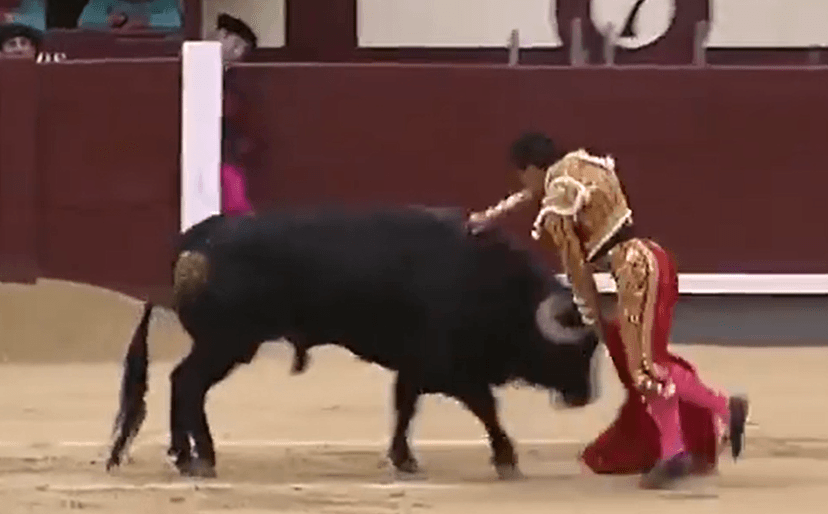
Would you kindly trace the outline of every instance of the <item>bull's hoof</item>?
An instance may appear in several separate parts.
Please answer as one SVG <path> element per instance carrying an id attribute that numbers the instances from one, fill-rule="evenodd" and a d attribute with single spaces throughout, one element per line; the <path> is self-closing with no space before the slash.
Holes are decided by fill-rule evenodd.
<path id="1" fill-rule="evenodd" d="M 506 437 L 501 441 L 495 441 L 493 448 L 493 454 L 489 461 L 495 466 L 498 477 L 502 480 L 512 480 L 524 477 L 518 467 L 518 460 L 512 443 Z"/>
<path id="2" fill-rule="evenodd" d="M 525 478 L 523 474 L 519 469 L 516 464 L 499 464 L 495 466 L 498 477 L 501 480 L 517 480 Z"/>
<path id="3" fill-rule="evenodd" d="M 308 357 L 307 350 L 303 348 L 298 348 L 295 352 L 293 362 L 292 360 L 291 372 L 290 370 L 291 375 L 296 375 L 304 373 L 306 371 L 308 364 Z"/>
<path id="4" fill-rule="evenodd" d="M 120 457 L 116 455 L 112 455 L 107 459 L 106 463 L 105 468 L 107 472 L 111 472 L 115 468 L 120 466 L 121 462 Z"/>
<path id="5" fill-rule="evenodd" d="M 412 471 L 405 471 L 394 468 L 393 473 L 393 480 L 401 482 L 414 482 L 424 480 L 428 477 L 420 470 Z"/>
<path id="6" fill-rule="evenodd" d="M 216 478 L 217 475 L 214 466 L 205 460 L 196 458 L 189 461 L 179 468 L 181 475 L 190 478 Z"/>
<path id="7" fill-rule="evenodd" d="M 408 458 L 398 462 L 392 462 L 395 472 L 399 475 L 409 475 L 407 476 L 415 475 L 421 472 L 420 467 L 418 463 L 412 456 Z"/>
<path id="8" fill-rule="evenodd" d="M 416 459 L 410 455 L 407 457 L 394 458 L 392 454 L 389 454 L 386 462 L 390 463 L 393 480 L 398 481 L 411 481 L 423 479 L 425 477 Z"/>
<path id="9" fill-rule="evenodd" d="M 111 472 L 115 468 L 119 467 L 122 465 L 128 465 L 134 463 L 134 460 L 131 455 L 125 453 L 121 454 L 116 453 L 112 453 L 106 462 L 106 471 Z"/>

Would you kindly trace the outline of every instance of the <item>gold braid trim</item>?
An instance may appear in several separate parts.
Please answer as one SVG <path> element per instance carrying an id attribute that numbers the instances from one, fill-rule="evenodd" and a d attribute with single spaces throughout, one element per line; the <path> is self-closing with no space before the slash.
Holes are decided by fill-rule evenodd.
<path id="1" fill-rule="evenodd" d="M 549 182 L 546 188 L 546 195 L 541 203 L 541 208 L 533 224 L 532 237 L 537 240 L 540 238 L 542 227 L 547 217 L 553 214 L 574 219 L 588 201 L 595 186 L 587 187 L 579 181 L 567 175 L 562 175 Z"/>
<path id="2" fill-rule="evenodd" d="M 603 168 L 614 173 L 615 173 L 615 161 L 613 157 L 608 155 L 603 157 L 600 157 L 590 154 L 583 149 L 579 149 L 572 154 L 579 159 L 592 164 Z"/>
<path id="3" fill-rule="evenodd" d="M 533 224 L 532 236 L 537 240 L 540 236 L 545 218 L 551 215 L 572 217 L 579 228 L 579 233 L 587 262 L 591 261 L 596 253 L 623 225 L 631 220 L 631 213 L 621 185 L 615 172 L 615 161 L 610 157 L 596 157 L 581 149 L 568 154 L 548 169 L 544 181 L 545 195 L 541 203 L 541 208 Z"/>
<path id="4" fill-rule="evenodd" d="M 635 385 L 644 390 L 654 390 L 659 393 L 665 392 L 664 384 L 658 375 L 652 356 L 652 343 L 658 287 L 659 269 L 656 258 L 644 242 L 638 239 L 633 239 L 623 243 L 612 252 L 611 269 L 618 288 L 619 324 L 622 341 L 625 347 L 629 370 Z M 672 394 L 671 386 L 667 385 L 666 395 Z"/>

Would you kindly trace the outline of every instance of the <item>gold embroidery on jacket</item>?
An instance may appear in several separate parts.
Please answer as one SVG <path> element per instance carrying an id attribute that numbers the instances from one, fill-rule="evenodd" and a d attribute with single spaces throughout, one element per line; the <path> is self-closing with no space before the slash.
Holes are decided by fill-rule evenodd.
<path id="1" fill-rule="evenodd" d="M 613 274 L 618 287 L 619 321 L 621 336 L 627 354 L 629 370 L 636 384 L 642 378 L 642 374 L 654 376 L 655 371 L 652 353 L 652 343 L 658 286 L 658 264 L 652 252 L 641 240 L 635 239 L 623 243 L 614 254 L 611 265 Z"/>

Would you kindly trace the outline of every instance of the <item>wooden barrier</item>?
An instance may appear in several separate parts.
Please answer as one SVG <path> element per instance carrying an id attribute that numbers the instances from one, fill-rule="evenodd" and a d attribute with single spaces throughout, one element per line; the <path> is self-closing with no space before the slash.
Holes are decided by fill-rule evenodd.
<path id="1" fill-rule="evenodd" d="M 36 136 L 39 81 L 36 66 L 31 59 L 24 58 L 0 57 L 0 281 L 8 282 L 13 281 L 30 282 L 39 274 L 37 259 L 37 221 L 38 213 L 37 195 L 38 187 L 36 163 Z"/>
<path id="2" fill-rule="evenodd" d="M 249 94 L 259 113 L 257 133 L 269 135 L 262 173 L 252 178 L 258 203 L 294 203 L 324 201 L 448 203 L 479 209 L 499 200 L 513 184 L 506 157 L 509 142 L 525 129 L 543 129 L 570 149 L 583 145 L 615 156 L 641 230 L 675 251 L 681 271 L 705 273 L 828 273 L 828 241 L 818 236 L 828 178 L 822 156 L 828 110 L 823 91 L 828 68 L 587 68 L 460 66 L 349 65 L 250 65 L 238 68 L 239 80 L 256 86 Z M 509 225 L 528 240 L 531 215 L 520 214 Z"/>
<path id="3" fill-rule="evenodd" d="M 477 210 L 499 200 L 514 184 L 505 158 L 509 141 L 524 129 L 544 129 L 569 148 L 584 145 L 615 155 L 641 230 L 675 251 L 682 271 L 712 273 L 828 273 L 828 242 L 819 237 L 824 192 L 828 187 L 822 156 L 828 105 L 823 99 L 828 69 L 567 68 L 486 66 L 316 65 L 243 65 L 235 69 L 248 104 L 247 130 L 266 145 L 257 162 L 250 162 L 251 186 L 257 206 L 326 202 L 451 204 Z M 179 224 L 180 60 L 172 59 L 47 63 L 4 59 L 0 67 L 0 280 L 54 277 L 95 284 L 137 295 L 155 294 L 168 286 L 173 243 Z M 518 213 L 507 225 L 528 241 L 532 212 Z"/>

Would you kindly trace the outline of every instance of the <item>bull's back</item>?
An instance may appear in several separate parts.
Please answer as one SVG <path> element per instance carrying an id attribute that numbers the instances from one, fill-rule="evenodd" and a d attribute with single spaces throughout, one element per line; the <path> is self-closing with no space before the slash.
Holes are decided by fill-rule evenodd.
<path id="1" fill-rule="evenodd" d="M 232 289 L 228 283 L 241 284 L 250 289 L 250 293 L 260 295 L 266 289 L 289 297 L 297 307 L 325 309 L 328 305 L 351 301 L 351 310 L 374 308 L 377 301 L 393 305 L 429 301 L 458 290 L 471 248 L 459 224 L 417 208 L 398 208 L 355 211 L 342 209 L 278 210 L 257 217 L 234 221 L 235 226 L 224 226 L 225 233 L 215 237 L 210 250 L 214 279 L 227 282 L 225 290 Z"/>
<path id="2" fill-rule="evenodd" d="M 462 272 L 461 263 L 468 258 L 468 243 L 456 225 L 416 209 L 389 209 L 355 213 L 346 213 L 340 216 L 324 215 L 294 218 L 275 240 L 281 241 L 281 247 L 272 249 L 290 263 L 289 267 L 301 281 L 300 288 L 305 289 L 314 284 L 320 287 L 329 287 L 344 293 L 359 294 L 362 299 L 378 296 L 385 297 L 390 294 L 416 296 L 457 288 Z"/>

